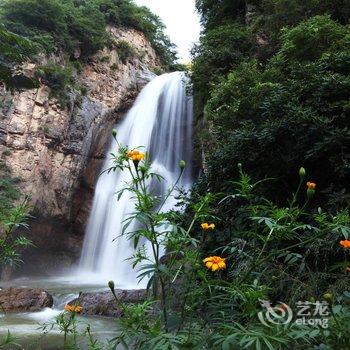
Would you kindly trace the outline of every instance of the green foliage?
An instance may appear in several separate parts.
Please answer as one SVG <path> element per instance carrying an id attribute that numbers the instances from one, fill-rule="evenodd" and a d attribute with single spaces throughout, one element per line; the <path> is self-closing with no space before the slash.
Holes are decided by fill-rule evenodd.
<path id="1" fill-rule="evenodd" d="M 135 210 L 124 223 L 123 233 L 133 241 L 137 250 L 132 259 L 134 268 L 138 268 L 140 280 L 148 276 L 150 280 L 148 287 L 153 293 L 149 300 L 137 305 L 121 305 L 116 297 L 116 303 L 123 308 L 124 316 L 118 323 L 119 334 L 111 343 L 134 349 L 262 349 L 311 348 L 323 344 L 331 349 L 341 346 L 345 349 L 350 345 L 347 331 L 349 315 L 350 280 L 345 278 L 345 269 L 348 265 L 347 251 L 339 245 L 339 241 L 350 237 L 349 214 L 346 209 L 333 213 L 314 208 L 318 190 L 303 187 L 309 178 L 307 168 L 299 172 L 299 184 L 288 200 L 286 205 L 280 205 L 262 196 L 259 189 L 269 180 L 253 182 L 251 176 L 238 166 L 239 180 L 231 182 L 231 190 L 214 196 L 210 194 L 194 198 L 187 205 L 187 221 L 181 214 L 173 212 L 162 212 L 162 205 L 168 197 L 173 195 L 176 184 L 166 192 L 165 198 L 156 197 L 150 190 L 150 179 L 163 180 L 151 170 L 148 156 L 131 160 L 132 156 L 127 147 L 119 145 L 119 154 L 113 154 L 114 166 L 107 171 L 129 171 L 133 180 L 118 195 L 118 199 L 128 191 L 135 200 Z M 330 296 L 330 313 L 326 319 L 330 328 L 303 325 L 293 322 L 268 326 L 258 322 L 261 300 L 283 300 L 295 310 L 298 300 L 324 300 L 326 291 Z M 211 271 L 211 266 L 201 262 L 207 255 L 225 257 L 226 262 L 222 271 Z M 201 224 L 205 222 L 216 222 L 215 230 L 205 230 Z M 152 249 L 149 253 L 144 246 L 139 246 L 142 237 L 151 243 Z M 161 244 L 166 247 L 166 256 L 161 258 L 159 254 Z M 133 221 L 137 221 L 136 230 L 129 230 Z M 114 283 L 110 281 L 109 285 L 114 295 Z M 223 217 L 217 215 L 223 212 L 228 213 Z"/>
<path id="2" fill-rule="evenodd" d="M 95 0 L 101 12 L 104 13 L 107 23 L 122 26 L 130 27 L 143 32 L 154 48 L 158 56 L 161 60 L 166 70 L 170 70 L 174 68 L 176 57 L 174 46 L 164 32 L 165 27 L 159 17 L 154 14 L 146 7 L 141 7 L 137 6 L 130 0 L 126 0 L 122 1 L 118 0 Z"/>
<path id="3" fill-rule="evenodd" d="M 282 33 L 282 43 L 281 54 L 284 55 L 287 60 L 312 61 L 320 58 L 321 55 L 340 50 L 345 50 L 350 48 L 350 33 L 349 28 L 341 25 L 335 22 L 328 16 L 316 16 L 304 22 L 293 28 L 285 28 Z"/>
<path id="4" fill-rule="evenodd" d="M 259 0 L 251 2 L 255 3 L 258 14 L 255 20 L 255 26 L 262 30 L 273 40 L 277 39 L 280 30 L 286 26 L 294 26 L 300 22 L 317 15 L 330 15 L 332 19 L 342 24 L 347 24 L 350 16 L 350 5 L 348 1 L 344 0 L 338 0 L 334 1 L 330 0 L 314 0 L 310 1 L 296 0 Z"/>
<path id="5" fill-rule="evenodd" d="M 343 39 L 349 34 L 349 28 L 341 27 L 327 17 L 316 17 L 284 32 L 281 51 L 269 61 L 265 69 L 261 69 L 256 61 L 243 63 L 230 73 L 226 79 L 216 86 L 206 107 L 205 114 L 209 122 L 213 123 L 211 142 L 214 147 L 208 161 L 208 171 L 203 182 L 214 192 L 222 190 L 237 172 L 235 164 L 242 162 L 255 179 L 270 177 L 279 178 L 278 191 L 273 192 L 269 183 L 265 187 L 265 193 L 274 198 L 283 199 L 295 181 L 293 174 L 301 164 L 307 166 L 322 190 L 319 201 L 323 203 L 328 200 L 334 204 L 334 194 L 349 190 L 347 179 L 349 171 L 346 165 L 348 161 L 350 132 L 346 118 L 349 113 L 349 90 L 350 86 L 349 65 L 349 43 Z M 307 56 L 302 54 L 306 43 L 300 44 L 298 37 L 308 32 L 307 27 L 318 35 L 318 39 L 314 37 L 311 41 L 326 42 L 332 37 L 332 45 L 316 45 L 316 50 L 307 50 Z M 223 178 L 227 179 L 226 185 L 216 174 L 219 167 Z M 334 40 L 337 34 L 340 41 Z"/>
<path id="6" fill-rule="evenodd" d="M 129 0 L 90 0 L 84 1 L 62 0 L 45 0 L 41 1 L 33 0 L 6 0 L 1 3 L 0 14 L 6 29 L 27 38 L 41 51 L 48 53 L 56 52 L 58 48 L 74 58 L 80 50 L 82 59 L 86 59 L 108 43 L 108 37 L 105 30 L 106 24 L 129 27 L 142 31 L 151 42 L 166 67 L 171 66 L 176 58 L 172 44 L 164 33 L 164 26 L 158 17 L 151 13 L 147 8 L 138 6 Z"/>
<path id="7" fill-rule="evenodd" d="M 136 51 L 134 47 L 126 41 L 125 40 L 121 40 L 117 42 L 115 46 L 116 46 L 117 52 L 120 59 L 124 64 L 127 60 L 136 56 Z"/>
<path id="8" fill-rule="evenodd" d="M 1 211 L 6 215 L 11 208 L 12 203 L 20 198 L 20 195 L 18 189 L 18 184 L 20 181 L 20 179 L 12 177 L 10 170 L 2 158 L 0 161 L 0 205 Z"/>
<path id="9" fill-rule="evenodd" d="M 196 2 L 204 27 L 199 48 L 194 49 L 193 82 L 197 115 L 203 117 L 202 130 L 197 135 L 205 153 L 205 170 L 193 190 L 192 204 L 197 203 L 197 198 L 209 192 L 215 194 L 211 206 L 217 228 L 199 244 L 204 256 L 219 255 L 227 258 L 227 270 L 210 283 L 210 293 L 200 296 L 203 301 L 201 308 L 215 334 L 208 348 L 233 349 L 285 349 L 303 348 L 348 349 L 349 339 L 344 328 L 349 326 L 349 304 L 348 251 L 340 247 L 339 240 L 349 238 L 349 156 L 350 132 L 348 123 L 350 82 L 349 27 L 350 7 L 347 1 L 258 0 L 249 2 L 248 7 L 238 1 L 219 1 L 202 0 Z M 293 308 L 298 300 L 321 300 L 327 291 L 336 296 L 332 302 L 328 329 L 304 327 L 294 324 L 267 328 L 256 322 L 260 300 L 283 300 Z M 220 27 L 226 27 L 229 33 L 244 28 L 251 40 L 250 49 L 236 44 L 237 56 L 226 55 L 223 61 L 214 57 L 231 48 L 231 41 L 218 34 L 216 42 L 209 41 Z M 306 190 L 306 180 L 316 182 L 316 190 Z M 306 167 L 306 177 L 298 178 L 298 170 L 301 165 Z M 190 221 L 194 210 L 189 206 L 190 213 L 186 223 Z M 206 59 L 211 52 L 214 60 Z M 249 174 L 243 172 L 241 162 Z M 239 181 L 233 181 L 239 175 Z"/>
<path id="10" fill-rule="evenodd" d="M 24 77 L 20 72 L 16 72 L 16 67 L 35 53 L 35 49 L 30 41 L 7 30 L 2 26 L 0 26 L 0 79 L 8 89 L 31 87 L 35 86 L 35 82 L 31 79 Z"/>
<path id="11" fill-rule="evenodd" d="M 6 335 L 6 336 L 2 337 L 4 338 L 0 340 L 0 349 L 7 349 L 11 346 L 13 347 L 20 348 L 21 346 L 20 344 L 16 343 L 16 338 L 8 331 Z"/>
<path id="12" fill-rule="evenodd" d="M 25 236 L 20 234 L 21 229 L 27 228 L 27 221 L 29 217 L 29 212 L 30 208 L 27 202 L 27 198 L 18 203 L 20 199 L 21 195 L 18 189 L 18 184 L 19 180 L 12 177 L 9 169 L 3 160 L 0 161 L 0 173 L 1 177 L 0 182 L 0 271 L 6 266 L 17 266 L 21 261 L 20 255 L 22 249 L 30 245 L 31 243 Z"/>
<path id="13" fill-rule="evenodd" d="M 88 56 L 103 46 L 106 37 L 105 30 L 105 24 L 103 16 L 91 1 L 79 4 L 69 0 L 62 1 L 52 0 L 45 0 L 41 1 L 31 0 L 16 0 L 12 1 L 5 1 L 2 5 L 2 10 L 5 26 L 16 33 L 27 37 L 47 53 L 53 52 L 56 48 L 60 48 L 69 53 L 73 53 L 74 49 L 80 48 L 83 56 Z"/>
<path id="14" fill-rule="evenodd" d="M 184 161 L 179 162 L 179 178 L 162 197 L 155 195 L 151 188 L 151 181 L 165 181 L 162 177 L 152 171 L 149 155 L 118 144 L 118 154 L 112 154 L 113 165 L 107 172 L 128 171 L 132 178 L 117 194 L 118 199 L 127 193 L 134 199 L 135 209 L 124 222 L 123 232 L 134 244 L 136 251 L 130 260 L 139 273 L 139 279 L 149 278 L 148 289 L 148 299 L 138 304 L 124 304 L 118 299 L 113 281 L 107 282 L 118 308 L 123 311 L 123 317 L 118 319 L 117 336 L 109 341 L 106 346 L 93 339 L 89 325 L 85 331 L 91 349 L 111 349 L 121 346 L 126 349 L 180 349 L 239 349 L 272 350 L 302 348 L 348 349 L 350 342 L 348 330 L 350 323 L 350 280 L 345 277 L 349 250 L 340 246 L 339 241 L 350 238 L 350 219 L 347 207 L 334 213 L 315 207 L 318 190 L 312 184 L 307 191 L 304 186 L 309 178 L 308 169 L 299 169 L 299 183 L 284 205 L 274 202 L 260 194 L 261 185 L 273 179 L 266 179 L 255 182 L 238 164 L 239 179 L 231 182 L 231 189 L 219 194 L 195 195 L 190 199 L 178 194 L 176 189 L 185 167 Z M 319 325 L 301 325 L 292 319 L 288 322 L 268 325 L 261 321 L 261 313 L 281 310 L 282 305 L 296 310 L 299 299 L 316 304 L 316 300 L 327 301 L 326 306 L 330 313 L 323 317 L 329 328 Z M 77 349 L 78 325 L 77 313 L 81 311 L 78 303 L 69 306 L 52 322 L 43 326 L 45 333 L 57 328 L 64 336 L 64 347 Z M 174 197 L 187 206 L 187 213 L 173 211 L 165 212 L 163 206 L 169 198 Z M 264 310 L 260 303 L 268 301 L 282 300 L 286 303 Z M 208 262 L 208 255 L 219 259 L 223 264 L 219 270 Z M 166 256 L 161 256 L 161 246 L 166 247 Z M 211 222 L 211 230 L 207 229 L 203 222 Z M 152 247 L 147 250 L 145 239 Z M 115 139 L 118 132 L 112 131 Z"/>
<path id="15" fill-rule="evenodd" d="M 16 266 L 22 262 L 21 258 L 21 250 L 31 245 L 31 241 L 22 235 L 18 236 L 16 233 L 17 229 L 25 228 L 29 227 L 26 223 L 29 217 L 29 212 L 30 208 L 27 203 L 26 198 L 23 202 L 5 212 L 1 209 L 0 216 L 0 265 L 1 269 L 7 266 Z"/>
<path id="16" fill-rule="evenodd" d="M 345 0 L 332 1 L 328 0 L 257 0 L 249 1 L 248 5 L 241 0 L 229 1 L 196 0 L 196 5 L 202 19 L 203 31 L 199 47 L 193 51 L 194 63 L 193 82 L 194 80 L 195 105 L 198 116 L 202 113 L 209 95 L 208 93 L 219 79 L 225 76 L 236 63 L 235 58 L 222 61 L 218 60 L 211 62 L 204 59 L 206 51 L 215 54 L 219 46 L 219 53 L 226 48 L 232 50 L 232 43 L 224 37 L 216 43 L 207 45 L 206 41 L 222 26 L 231 27 L 233 32 L 243 27 L 252 34 L 250 41 L 254 43 L 252 50 L 247 51 L 245 47 L 241 48 L 237 44 L 233 50 L 241 52 L 241 60 L 256 58 L 263 64 L 281 48 L 281 30 L 288 26 L 292 27 L 314 16 L 321 15 L 328 15 L 338 23 L 328 22 L 333 28 L 333 32 L 336 27 L 341 31 L 341 25 L 349 24 L 350 12 L 350 3 Z M 321 33 L 313 32 L 314 28 L 309 27 L 307 35 L 317 36 Z M 310 37 L 308 46 L 313 50 L 317 50 L 317 42 L 314 46 Z M 206 78 L 204 71 L 215 72 Z M 327 25 L 324 19 L 325 31 Z M 321 20 L 317 18 L 314 22 Z"/>
<path id="17" fill-rule="evenodd" d="M 56 97 L 61 107 L 64 108 L 68 106 L 70 101 L 69 94 L 71 88 L 74 84 L 72 69 L 69 67 L 63 67 L 56 65 L 49 65 L 45 66 L 42 66 L 37 69 L 36 76 L 46 85 L 51 88 L 51 96 Z"/>
<path id="18" fill-rule="evenodd" d="M 206 29 L 204 30 L 209 30 L 213 29 L 219 25 L 232 21 L 233 18 L 239 18 L 244 16 L 246 8 L 246 2 L 242 0 L 224 0 L 219 2 L 214 0 L 196 0 L 196 5 L 197 9 L 201 15 L 202 23 Z M 254 1 L 250 2 L 254 4 Z"/>
<path id="19" fill-rule="evenodd" d="M 196 58 L 192 66 L 193 73 L 192 80 L 197 102 L 201 107 L 209 96 L 210 89 L 213 85 L 221 76 L 225 76 L 231 69 L 241 63 L 252 50 L 254 45 L 252 33 L 245 26 L 234 23 L 223 25 L 212 30 L 205 35 L 201 37 L 200 43 L 192 49 L 192 53 Z"/>
<path id="20" fill-rule="evenodd" d="M 94 338 L 90 325 L 85 323 L 83 325 L 83 330 L 78 329 L 79 323 L 78 314 L 82 311 L 79 298 L 75 304 L 69 304 L 65 306 L 64 311 L 59 314 L 53 321 L 44 324 L 40 327 L 43 333 L 42 337 L 46 336 L 52 332 L 57 332 L 63 335 L 63 343 L 62 349 L 77 350 L 82 349 L 82 345 L 90 350 L 109 350 L 116 349 L 110 341 L 108 341 L 102 343 Z M 81 344 L 81 339 L 87 340 Z"/>

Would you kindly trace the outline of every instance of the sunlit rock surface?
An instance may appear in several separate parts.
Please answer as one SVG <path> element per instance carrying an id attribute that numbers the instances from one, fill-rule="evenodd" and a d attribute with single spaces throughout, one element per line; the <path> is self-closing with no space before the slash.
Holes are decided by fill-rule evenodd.
<path id="1" fill-rule="evenodd" d="M 9 288 L 0 290 L 0 310 L 3 312 L 30 312 L 39 311 L 47 307 L 52 307 L 53 303 L 53 299 L 51 295 L 46 291 L 41 289 L 21 288 Z"/>

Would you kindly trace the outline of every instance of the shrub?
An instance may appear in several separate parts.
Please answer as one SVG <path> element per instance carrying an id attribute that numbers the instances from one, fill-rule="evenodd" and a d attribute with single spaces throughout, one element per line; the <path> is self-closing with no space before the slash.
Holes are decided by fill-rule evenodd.
<path id="1" fill-rule="evenodd" d="M 194 61 L 192 69 L 193 71 L 192 79 L 194 88 L 196 103 L 199 109 L 203 106 L 208 97 L 214 82 L 217 82 L 220 78 L 224 76 L 233 68 L 243 61 L 252 50 L 253 46 L 253 38 L 251 32 L 245 26 L 234 23 L 230 23 L 219 27 L 212 30 L 205 35 L 201 37 L 200 44 L 194 47 L 192 53 L 196 58 Z"/>
<path id="2" fill-rule="evenodd" d="M 63 5 L 58 0 L 45 0 L 41 1 L 31 0 L 16 0 L 12 1 L 4 1 L 2 4 L 2 14 L 5 26 L 9 29 L 18 34 L 27 37 L 37 44 L 45 46 L 41 48 L 49 52 L 48 46 L 51 50 L 51 44 L 46 46 L 45 42 L 52 42 L 56 41 L 58 46 L 62 47 L 71 46 L 71 39 L 69 35 L 68 28 L 65 18 L 65 10 Z"/>
<path id="3" fill-rule="evenodd" d="M 175 54 L 171 43 L 163 31 L 164 26 L 158 17 L 153 14 L 145 7 L 139 7 L 129 0 L 91 0 L 85 1 L 61 0 L 5 0 L 1 5 L 1 17 L 6 28 L 29 39 L 41 50 L 48 53 L 53 52 L 59 49 L 74 56 L 76 49 L 80 49 L 82 58 L 86 59 L 106 44 L 108 39 L 105 29 L 107 23 L 119 26 L 131 27 L 143 32 L 154 47 L 166 67 L 170 66 L 175 59 Z"/>
<path id="4" fill-rule="evenodd" d="M 237 18 L 245 16 L 246 6 L 246 2 L 242 0 L 222 0 L 219 5 L 216 1 L 208 0 L 196 0 L 196 5 L 197 9 L 201 15 L 202 24 L 203 24 L 206 30 L 211 30 L 224 23 L 232 21 L 232 18 Z M 253 4 L 257 2 L 254 0 L 249 3 Z"/>
<path id="5" fill-rule="evenodd" d="M 0 26 L 0 81 L 4 82 L 5 86 L 10 89 L 31 86 L 35 86 L 35 81 L 24 77 L 21 75 L 15 72 L 16 67 L 36 52 L 35 48 L 30 41 L 5 29 L 3 26 Z"/>
<path id="6" fill-rule="evenodd" d="M 116 43 L 116 47 L 119 58 L 123 63 L 126 63 L 127 60 L 136 56 L 136 51 L 134 47 L 131 44 L 124 40 L 121 40 Z"/>
<path id="7" fill-rule="evenodd" d="M 1 176 L 0 183 L 0 202 L 2 210 L 5 212 L 11 208 L 13 202 L 19 199 L 19 193 L 18 188 L 19 179 L 11 177 L 11 172 L 3 159 L 0 159 L 0 172 Z"/>
<path id="8" fill-rule="evenodd" d="M 22 229 L 27 227 L 26 222 L 29 216 L 28 214 L 30 209 L 26 197 L 20 201 L 22 196 L 18 186 L 20 179 L 13 177 L 10 170 L 2 159 L 0 159 L 0 232 L 0 275 L 5 266 L 17 266 L 21 261 L 20 256 L 21 250 L 32 243 L 24 236 L 17 233 L 18 229 Z"/>
<path id="9" fill-rule="evenodd" d="M 330 345 L 343 345 L 346 349 L 350 344 L 348 332 L 349 320 L 349 279 L 344 278 L 349 266 L 346 255 L 350 240 L 349 214 L 345 208 L 331 214 L 320 208 L 316 210 L 314 201 L 319 191 L 319 185 L 309 181 L 308 169 L 299 169 L 299 183 L 285 205 L 280 205 L 262 196 L 259 190 L 264 181 L 253 182 L 250 176 L 238 164 L 238 180 L 231 183 L 231 190 L 213 195 L 209 193 L 188 199 L 174 192 L 185 166 L 184 161 L 179 162 L 179 178 L 163 197 L 155 196 L 149 184 L 152 179 L 162 180 L 152 169 L 149 155 L 119 144 L 119 154 L 113 154 L 113 165 L 108 171 L 128 171 L 133 179 L 118 192 L 118 198 L 126 194 L 135 199 L 135 209 L 125 221 L 122 232 L 133 242 L 137 250 L 130 259 L 139 273 L 138 279 L 149 277 L 148 289 L 152 291 L 145 302 L 134 305 L 121 303 L 116 294 L 113 280 L 108 283 L 117 304 L 123 311 L 124 317 L 118 319 L 118 334 L 112 341 L 114 346 L 121 344 L 142 349 L 220 349 L 229 348 L 276 349 Z M 325 301 L 328 314 L 325 318 L 330 330 L 315 326 L 303 326 L 290 320 L 284 324 L 273 324 L 259 323 L 262 302 L 272 305 L 274 300 L 283 300 L 279 307 L 293 307 L 296 311 L 299 300 L 310 300 L 310 307 L 315 299 Z M 187 221 L 180 212 L 164 212 L 162 208 L 165 202 L 171 195 L 187 203 Z M 166 247 L 166 255 L 161 257 L 160 246 Z M 264 312 L 278 311 L 278 305 L 269 308 Z M 216 215 L 225 210 L 231 218 Z"/>
<path id="10" fill-rule="evenodd" d="M 166 69 L 176 68 L 174 64 L 176 57 L 174 46 L 169 39 L 164 33 L 164 26 L 159 17 L 150 12 L 148 8 L 136 6 L 132 1 L 128 0 L 121 1 L 117 0 L 96 0 L 100 10 L 105 16 L 107 23 L 113 24 L 119 26 L 131 27 L 144 33 L 147 38 L 151 43 Z"/>
<path id="11" fill-rule="evenodd" d="M 83 56 L 87 56 L 97 51 L 104 44 L 105 36 L 105 24 L 103 16 L 97 9 L 93 2 L 88 2 L 79 4 L 72 1 L 45 0 L 41 1 L 31 0 L 15 0 L 13 1 L 5 1 L 2 9 L 5 25 L 9 28 L 17 33 L 27 37 L 42 48 L 45 52 L 51 52 L 56 48 L 60 48 L 69 53 L 72 53 L 76 47 L 80 48 Z"/>
<path id="12" fill-rule="evenodd" d="M 319 59 L 321 55 L 329 52 L 333 52 L 337 50 L 344 50 L 344 48 L 350 46 L 350 34 L 349 29 L 335 22 L 328 16 L 317 16 L 308 20 L 293 28 L 285 28 L 282 33 L 282 47 L 280 52 L 288 59 L 302 61 L 310 61 Z"/>
<path id="13" fill-rule="evenodd" d="M 295 179 L 291 175 L 302 164 L 313 170 L 314 177 L 324 190 L 319 199 L 322 203 L 333 203 L 334 199 L 327 197 L 334 193 L 341 193 L 349 189 L 346 179 L 349 175 L 348 162 L 350 130 L 346 118 L 349 112 L 349 91 L 350 86 L 349 65 L 350 59 L 348 45 L 344 39 L 344 35 L 337 35 L 338 41 L 333 40 L 331 45 L 318 45 L 316 58 L 310 61 L 310 51 L 303 57 L 298 45 L 290 44 L 295 35 L 307 32 L 306 27 L 319 34 L 318 42 L 328 42 L 330 33 L 334 29 L 335 33 L 349 33 L 349 29 L 345 27 L 341 28 L 327 17 L 316 17 L 284 32 L 281 51 L 271 58 L 266 67 L 262 67 L 254 60 L 240 65 L 218 84 L 214 88 L 205 110 L 205 115 L 211 128 L 211 135 L 205 142 L 213 148 L 208 158 L 208 169 L 206 177 L 202 179 L 204 188 L 208 186 L 213 192 L 220 192 L 238 172 L 234 165 L 242 162 L 255 179 L 267 177 L 275 177 L 280 179 L 279 190 L 271 193 L 271 187 L 266 184 L 266 194 L 280 200 L 284 198 L 285 190 L 294 185 Z M 217 171 L 220 167 L 221 176 L 217 177 Z M 328 29 L 324 30 L 325 22 Z"/>
<path id="14" fill-rule="evenodd" d="M 39 67 L 35 75 L 43 81 L 47 86 L 51 88 L 51 96 L 56 97 L 61 107 L 64 108 L 69 104 L 69 94 L 70 90 L 74 83 L 74 81 L 72 73 L 72 69 L 69 67 L 62 67 L 58 65 L 48 65 Z"/>

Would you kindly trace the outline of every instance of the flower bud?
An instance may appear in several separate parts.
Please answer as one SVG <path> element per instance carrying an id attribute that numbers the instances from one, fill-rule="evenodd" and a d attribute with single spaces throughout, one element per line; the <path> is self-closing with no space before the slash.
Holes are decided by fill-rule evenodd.
<path id="1" fill-rule="evenodd" d="M 117 132 L 116 128 L 115 130 L 114 128 L 112 131 L 112 135 L 115 139 L 116 138 Z"/>
<path id="2" fill-rule="evenodd" d="M 144 176 L 146 174 L 147 170 L 146 166 L 140 166 L 139 169 L 140 170 L 142 175 Z"/>
<path id="3" fill-rule="evenodd" d="M 114 282 L 113 280 L 112 280 L 108 282 L 108 286 L 111 290 L 114 294 L 115 287 Z"/>
<path id="4" fill-rule="evenodd" d="M 184 169 L 186 165 L 186 162 L 184 160 L 180 160 L 179 165 L 181 170 L 185 170 Z"/>
<path id="5" fill-rule="evenodd" d="M 324 294 L 323 297 L 324 299 L 330 302 L 332 301 L 333 297 L 332 293 L 328 292 Z"/>
<path id="6" fill-rule="evenodd" d="M 242 171 L 242 163 L 238 163 L 237 165 L 240 171 L 241 169 Z"/>
<path id="7" fill-rule="evenodd" d="M 306 171 L 304 167 L 301 167 L 299 170 L 299 174 L 301 178 L 302 176 L 302 178 L 306 175 Z"/>
<path id="8" fill-rule="evenodd" d="M 307 185 L 307 195 L 308 199 L 310 199 L 314 196 L 316 187 L 316 183 L 308 181 L 306 185 Z"/>
<path id="9" fill-rule="evenodd" d="M 307 191 L 307 197 L 310 199 L 314 196 L 315 192 L 315 190 L 310 188 L 308 188 Z"/>

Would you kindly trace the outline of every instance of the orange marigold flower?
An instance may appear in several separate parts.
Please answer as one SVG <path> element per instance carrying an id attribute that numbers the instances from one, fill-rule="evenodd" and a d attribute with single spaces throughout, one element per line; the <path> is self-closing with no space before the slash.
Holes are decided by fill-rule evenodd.
<path id="1" fill-rule="evenodd" d="M 215 228 L 215 224 L 211 223 L 211 224 L 206 223 L 202 223 L 201 226 L 202 229 L 205 230 L 214 230 Z"/>
<path id="2" fill-rule="evenodd" d="M 343 240 L 338 243 L 344 248 L 350 248 L 350 240 Z"/>
<path id="3" fill-rule="evenodd" d="M 218 256 L 212 256 L 204 259 L 203 262 L 208 269 L 214 271 L 221 270 L 226 268 L 226 264 L 225 259 Z"/>
<path id="4" fill-rule="evenodd" d="M 144 160 L 145 154 L 137 150 L 132 150 L 127 153 L 128 157 L 134 161 L 137 161 L 138 162 L 142 160 L 143 158 Z"/>
<path id="5" fill-rule="evenodd" d="M 307 182 L 307 184 L 306 184 L 308 189 L 315 190 L 316 186 L 316 183 L 311 182 Z"/>
<path id="6" fill-rule="evenodd" d="M 80 313 L 82 311 L 82 307 L 81 306 L 73 305 L 66 304 L 64 308 L 64 310 L 69 312 L 76 313 Z"/>

